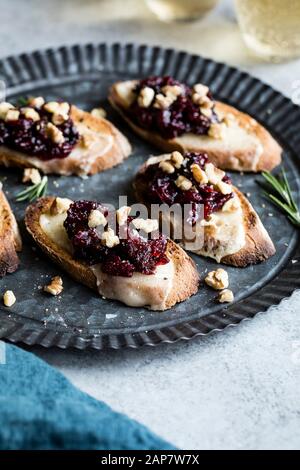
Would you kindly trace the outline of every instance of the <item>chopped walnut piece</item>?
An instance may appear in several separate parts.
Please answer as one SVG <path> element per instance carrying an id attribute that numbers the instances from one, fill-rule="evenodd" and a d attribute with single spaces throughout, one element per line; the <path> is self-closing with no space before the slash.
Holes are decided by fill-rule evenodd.
<path id="1" fill-rule="evenodd" d="M 40 120 L 40 116 L 38 112 L 34 109 L 30 107 L 23 107 L 25 108 L 21 108 L 21 111 L 24 115 L 26 119 L 30 119 L 34 121 L 35 122 Z"/>
<path id="2" fill-rule="evenodd" d="M 155 91 L 150 87 L 144 87 L 140 92 L 138 99 L 138 105 L 141 107 L 146 108 L 150 107 L 151 104 L 155 96 Z"/>
<path id="3" fill-rule="evenodd" d="M 233 197 L 235 198 L 230 199 L 226 202 L 222 208 L 222 211 L 225 212 L 235 212 L 239 207 L 239 203 L 237 197 Z"/>
<path id="4" fill-rule="evenodd" d="M 175 167 L 178 169 L 180 168 L 184 160 L 184 158 L 182 154 L 178 151 L 174 151 L 171 155 L 171 160 Z"/>
<path id="5" fill-rule="evenodd" d="M 176 96 L 172 95 L 165 96 L 162 94 L 157 94 L 156 97 L 154 105 L 155 108 L 162 109 L 168 109 L 173 103 L 177 99 Z"/>
<path id="6" fill-rule="evenodd" d="M 70 111 L 70 107 L 69 103 L 65 102 L 56 102 L 52 101 L 54 102 L 49 102 L 44 105 L 44 109 L 48 112 L 52 114 L 57 114 L 68 115 Z"/>
<path id="7" fill-rule="evenodd" d="M 206 284 L 216 290 L 222 290 L 228 288 L 229 284 L 229 278 L 228 273 L 223 269 L 221 268 L 217 270 L 210 272 L 205 279 Z"/>
<path id="8" fill-rule="evenodd" d="M 6 114 L 5 121 L 17 121 L 19 119 L 20 115 L 20 111 L 19 111 L 16 109 L 9 109 Z"/>
<path id="9" fill-rule="evenodd" d="M 60 276 L 56 276 L 51 279 L 51 283 L 48 285 L 44 286 L 44 291 L 54 296 L 57 296 L 61 294 L 63 290 L 63 281 L 61 277 Z"/>
<path id="10" fill-rule="evenodd" d="M 168 85 L 162 88 L 162 92 L 167 96 L 174 97 L 177 99 L 178 96 L 181 96 L 183 91 L 181 86 L 177 85 Z"/>
<path id="11" fill-rule="evenodd" d="M 115 234 L 114 230 L 110 228 L 108 228 L 108 230 L 102 233 L 102 244 L 109 248 L 113 248 L 115 246 L 119 245 L 120 243 L 119 237 L 116 235 Z"/>
<path id="12" fill-rule="evenodd" d="M 188 191 L 192 187 L 193 183 L 188 179 L 185 177 L 180 175 L 175 182 L 176 186 L 180 188 L 180 189 L 184 191 Z"/>
<path id="13" fill-rule="evenodd" d="M 126 224 L 128 217 L 131 211 L 131 207 L 125 206 L 124 206 L 119 209 L 118 209 L 116 213 L 117 215 L 117 221 L 120 226 Z"/>
<path id="14" fill-rule="evenodd" d="M 68 120 L 69 119 L 69 115 L 67 114 L 56 114 L 54 113 L 52 117 L 52 123 L 57 126 L 62 124 Z"/>
<path id="15" fill-rule="evenodd" d="M 48 123 L 46 129 L 47 136 L 56 144 L 62 144 L 65 140 L 63 133 L 56 126 L 51 123 Z"/>
<path id="16" fill-rule="evenodd" d="M 200 107 L 200 110 L 203 115 L 210 119 L 212 117 L 213 113 L 212 109 L 204 107 Z"/>
<path id="17" fill-rule="evenodd" d="M 166 161 L 161 161 L 159 164 L 159 168 L 161 168 L 165 173 L 170 174 L 174 173 L 175 172 L 175 168 L 174 167 L 170 162 Z"/>
<path id="18" fill-rule="evenodd" d="M 106 113 L 105 109 L 98 107 L 100 108 L 96 108 L 92 109 L 91 114 L 93 116 L 97 118 L 106 118 L 107 114 L 107 111 Z"/>
<path id="19" fill-rule="evenodd" d="M 15 304 L 16 300 L 16 298 L 14 292 L 10 290 L 8 290 L 4 293 L 3 298 L 3 302 L 6 307 L 11 307 Z"/>
<path id="20" fill-rule="evenodd" d="M 211 163 L 207 163 L 205 166 L 205 172 L 207 176 L 210 183 L 214 185 L 218 184 L 221 180 L 222 181 L 226 174 L 223 170 L 221 170 L 216 167 Z"/>
<path id="21" fill-rule="evenodd" d="M 0 119 L 6 120 L 5 119 L 7 114 L 9 110 L 14 109 L 14 106 L 11 104 L 7 102 L 1 102 L 0 105 Z"/>
<path id="22" fill-rule="evenodd" d="M 146 233 L 150 233 L 154 231 L 158 230 L 158 222 L 157 220 L 147 219 L 143 219 L 139 218 L 133 220 L 132 223 L 136 229 L 141 230 L 142 230 Z"/>
<path id="23" fill-rule="evenodd" d="M 88 226 L 91 228 L 95 228 L 99 226 L 106 226 L 107 224 L 107 220 L 101 211 L 97 210 L 92 210 L 89 216 L 88 221 Z"/>
<path id="24" fill-rule="evenodd" d="M 215 139 L 221 140 L 224 136 L 224 127 L 227 127 L 222 124 L 216 123 L 212 123 L 214 124 L 211 124 L 208 134 L 209 136 Z"/>
<path id="25" fill-rule="evenodd" d="M 27 168 L 24 170 L 22 182 L 24 183 L 31 182 L 34 184 L 38 184 L 40 183 L 42 178 L 38 169 L 31 168 Z"/>
<path id="26" fill-rule="evenodd" d="M 206 86 L 200 83 L 199 84 L 195 84 L 193 88 L 196 93 L 201 96 L 207 96 L 207 95 L 209 91 L 209 87 Z"/>
<path id="27" fill-rule="evenodd" d="M 195 180 L 200 184 L 207 184 L 209 180 L 207 174 L 202 170 L 198 164 L 192 164 L 191 167 L 192 173 Z"/>
<path id="28" fill-rule="evenodd" d="M 224 195 L 228 195 L 232 193 L 232 187 L 231 185 L 226 183 L 222 181 L 220 181 L 216 184 L 216 188 Z"/>
<path id="29" fill-rule="evenodd" d="M 219 294 L 218 299 L 219 302 L 222 303 L 230 303 L 234 301 L 234 295 L 232 291 L 228 289 L 225 290 Z"/>
<path id="30" fill-rule="evenodd" d="M 70 207 L 70 206 L 73 202 L 73 201 L 67 198 L 63 198 L 57 197 L 54 201 L 51 207 L 50 211 L 51 215 L 55 215 L 62 214 L 68 211 Z"/>
<path id="31" fill-rule="evenodd" d="M 28 104 L 33 107 L 37 109 L 43 108 L 42 107 L 45 103 L 45 101 L 43 97 L 33 97 L 28 100 Z"/>

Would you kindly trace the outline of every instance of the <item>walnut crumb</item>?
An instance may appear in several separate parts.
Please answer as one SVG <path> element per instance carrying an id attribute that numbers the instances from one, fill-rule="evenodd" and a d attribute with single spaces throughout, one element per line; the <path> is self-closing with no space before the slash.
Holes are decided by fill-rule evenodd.
<path id="1" fill-rule="evenodd" d="M 171 155 L 171 160 L 175 167 L 178 169 L 180 168 L 184 160 L 184 158 L 182 154 L 178 151 L 174 151 Z"/>
<path id="2" fill-rule="evenodd" d="M 229 286 L 229 279 L 228 272 L 221 268 L 220 269 L 208 273 L 207 277 L 205 279 L 206 284 L 216 290 L 220 290 L 227 289 Z"/>
<path id="3" fill-rule="evenodd" d="M 51 279 L 51 283 L 48 285 L 44 286 L 44 291 L 54 296 L 57 296 L 61 294 L 63 290 L 63 281 L 61 277 L 60 276 L 56 276 Z"/>
<path id="4" fill-rule="evenodd" d="M 11 307 L 15 304 L 16 300 L 16 298 L 14 292 L 10 290 L 8 290 L 4 293 L 3 298 L 3 302 L 6 307 Z"/>
<path id="5" fill-rule="evenodd" d="M 193 184 L 190 180 L 183 176 L 179 176 L 176 180 L 175 182 L 176 186 L 180 188 L 180 189 L 184 191 L 188 191 L 193 185 Z"/>
<path id="6" fill-rule="evenodd" d="M 192 172 L 193 176 L 197 183 L 202 184 L 207 184 L 208 182 L 208 177 L 206 173 L 202 170 L 198 164 L 192 164 L 191 167 Z"/>
<path id="7" fill-rule="evenodd" d="M 95 228 L 99 226 L 106 226 L 107 224 L 107 220 L 101 211 L 97 210 L 92 210 L 89 216 L 88 221 L 88 226 L 91 228 Z"/>
<path id="8" fill-rule="evenodd" d="M 117 221 L 120 226 L 126 224 L 128 217 L 131 211 L 131 207 L 127 206 L 124 206 L 117 210 Z"/>
<path id="9" fill-rule="evenodd" d="M 24 115 L 26 119 L 30 119 L 34 121 L 35 122 L 40 120 L 40 116 L 38 112 L 34 109 L 30 107 L 23 107 L 25 108 L 21 108 L 21 111 Z"/>
<path id="10" fill-rule="evenodd" d="M 11 104 L 7 102 L 1 102 L 0 105 L 0 119 L 6 120 L 6 116 L 9 110 L 14 109 L 14 106 Z"/>
<path id="11" fill-rule="evenodd" d="M 43 108 L 42 107 L 45 103 L 45 101 L 43 97 L 33 97 L 28 100 L 28 104 L 33 107 L 37 109 Z"/>
<path id="12" fill-rule="evenodd" d="M 174 173 L 175 172 L 175 168 L 174 167 L 170 162 L 166 161 L 161 161 L 159 164 L 159 168 L 161 168 L 165 173 L 170 174 Z"/>
<path id="13" fill-rule="evenodd" d="M 234 301 L 234 295 L 232 291 L 228 289 L 225 290 L 219 294 L 218 299 L 219 303 L 230 303 Z"/>
<path id="14" fill-rule="evenodd" d="M 63 214 L 63 213 L 67 212 L 73 202 L 73 201 L 67 198 L 63 198 L 57 197 L 54 201 L 51 207 L 50 213 L 53 215 Z"/>
<path id="15" fill-rule="evenodd" d="M 216 123 L 212 123 L 214 124 L 211 124 L 208 134 L 209 136 L 215 139 L 221 140 L 223 138 L 224 134 L 224 129 L 226 126 L 222 124 Z"/>
<path id="16" fill-rule="evenodd" d="M 56 144 L 62 144 L 65 140 L 63 133 L 53 124 L 52 123 L 48 123 L 46 129 L 47 136 Z"/>
<path id="17" fill-rule="evenodd" d="M 19 119 L 20 115 L 20 111 L 19 111 L 16 109 L 9 109 L 7 112 L 5 119 L 5 121 L 17 121 Z"/>
<path id="18" fill-rule="evenodd" d="M 225 172 L 224 171 L 217 168 L 211 163 L 207 163 L 205 166 L 205 172 L 208 178 L 209 182 L 210 183 L 214 185 L 215 185 L 222 181 L 225 176 Z"/>
<path id="19" fill-rule="evenodd" d="M 139 219 L 134 219 L 133 222 L 132 222 L 136 229 L 141 230 L 142 230 L 146 233 L 150 233 L 154 231 L 158 230 L 158 220 L 146 219 L 137 218 Z"/>
<path id="20" fill-rule="evenodd" d="M 155 92 L 152 88 L 148 87 L 144 87 L 140 92 L 138 99 L 138 105 L 141 107 L 146 108 L 150 107 L 151 104 L 155 96 Z"/>
<path id="21" fill-rule="evenodd" d="M 110 228 L 108 228 L 108 230 L 102 233 L 102 244 L 109 248 L 112 248 L 120 244 L 120 240 L 118 236 L 116 235 L 115 234 L 114 230 Z"/>
<path id="22" fill-rule="evenodd" d="M 31 182 L 34 184 L 38 184 L 40 183 L 42 178 L 38 169 L 30 168 L 26 168 L 24 171 L 22 181 L 24 183 Z"/>

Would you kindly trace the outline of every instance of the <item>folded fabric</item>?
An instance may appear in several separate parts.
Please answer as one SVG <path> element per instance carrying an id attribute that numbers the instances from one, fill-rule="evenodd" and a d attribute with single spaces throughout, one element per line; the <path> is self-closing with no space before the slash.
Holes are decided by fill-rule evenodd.
<path id="1" fill-rule="evenodd" d="M 6 360 L 0 360 L 0 450 L 38 449 L 115 450 L 166 450 L 175 448 L 155 435 L 142 425 L 120 413 L 115 412 L 105 404 L 96 400 L 77 389 L 60 373 L 32 354 L 9 344 L 4 345 L 0 343 L 0 348 L 5 348 Z"/>

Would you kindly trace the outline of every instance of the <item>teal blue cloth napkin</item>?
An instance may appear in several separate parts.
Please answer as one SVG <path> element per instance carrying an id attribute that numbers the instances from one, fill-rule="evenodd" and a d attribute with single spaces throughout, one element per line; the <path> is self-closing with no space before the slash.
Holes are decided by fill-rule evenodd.
<path id="1" fill-rule="evenodd" d="M 175 448 L 155 435 L 145 427 L 122 414 L 115 412 L 105 404 L 96 400 L 75 388 L 63 375 L 32 354 L 7 343 L 6 348 L 6 364 L 0 364 L 0 450 L 42 449 L 111 450 L 166 450 Z"/>

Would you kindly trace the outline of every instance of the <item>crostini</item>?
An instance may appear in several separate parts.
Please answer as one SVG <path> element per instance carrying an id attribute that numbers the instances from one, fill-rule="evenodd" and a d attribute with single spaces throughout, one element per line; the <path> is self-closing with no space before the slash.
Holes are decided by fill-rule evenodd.
<path id="1" fill-rule="evenodd" d="M 95 290 L 104 298 L 118 300 L 131 307 L 145 307 L 152 310 L 163 311 L 188 298 L 198 291 L 199 283 L 199 276 L 194 262 L 180 247 L 157 232 L 157 221 L 130 217 L 130 207 L 123 207 L 115 212 L 109 212 L 103 205 L 89 201 L 81 201 L 73 202 L 68 199 L 45 197 L 28 207 L 25 220 L 27 229 L 40 248 L 55 262 L 66 271 L 77 281 Z M 154 230 L 156 238 L 148 237 Z M 113 220 L 115 225 L 111 228 Z"/>
<path id="2" fill-rule="evenodd" d="M 170 77 L 151 77 L 140 81 L 136 80 L 118 82 L 111 87 L 109 99 L 112 105 L 121 115 L 138 135 L 157 146 L 162 151 L 170 152 L 175 150 L 193 152 L 207 152 L 211 162 L 221 169 L 250 172 L 270 171 L 281 163 L 282 149 L 268 131 L 253 118 L 222 102 L 215 102 L 208 87 L 199 83 L 190 87 Z"/>
<path id="3" fill-rule="evenodd" d="M 275 247 L 255 210 L 247 199 L 238 189 L 234 187 L 224 171 L 217 168 L 208 160 L 208 155 L 201 153 L 188 153 L 182 154 L 177 151 L 157 157 L 151 157 L 142 167 L 135 178 L 134 186 L 137 199 L 150 208 L 151 204 L 165 204 L 169 206 L 179 204 L 183 209 L 184 205 L 191 205 L 191 209 L 185 222 L 191 225 L 194 232 L 197 248 L 187 248 L 189 242 L 183 237 L 180 241 L 183 247 L 203 256 L 213 258 L 218 262 L 238 267 L 244 267 L 264 261 L 275 254 Z M 162 212 L 159 216 L 163 219 L 171 216 Z M 167 221 L 174 225 L 176 218 Z"/>
<path id="4" fill-rule="evenodd" d="M 45 174 L 72 175 L 86 176 L 101 172 L 120 163 L 131 154 L 131 147 L 127 139 L 107 120 L 99 116 L 97 117 L 66 102 L 47 102 L 41 97 L 29 99 L 27 103 L 20 107 L 15 107 L 9 103 L 5 102 L 0 103 L 0 165 L 24 168 L 37 168 Z"/>
<path id="5" fill-rule="evenodd" d="M 19 265 L 19 259 L 17 253 L 21 251 L 22 247 L 22 243 L 21 238 L 16 220 L 2 189 L 2 183 L 0 183 L 0 278 L 7 274 L 15 272 Z"/>

